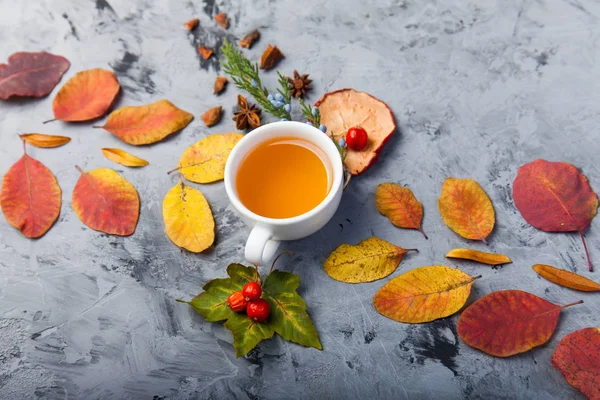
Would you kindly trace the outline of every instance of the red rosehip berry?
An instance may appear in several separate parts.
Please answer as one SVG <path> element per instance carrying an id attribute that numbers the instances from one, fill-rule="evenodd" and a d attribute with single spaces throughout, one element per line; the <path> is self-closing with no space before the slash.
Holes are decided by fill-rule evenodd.
<path id="1" fill-rule="evenodd" d="M 256 300 L 252 300 L 248 302 L 246 309 L 247 314 L 250 319 L 257 322 L 261 322 L 265 321 L 268 317 L 270 312 L 270 308 L 269 304 L 266 300 L 262 299 L 258 299 Z"/>
<path id="2" fill-rule="evenodd" d="M 241 312 L 245 310 L 247 306 L 247 301 L 245 297 L 242 293 L 241 291 L 236 291 L 231 294 L 227 299 L 229 304 L 230 309 L 235 312 Z"/>
<path id="3" fill-rule="evenodd" d="M 247 301 L 259 299 L 261 297 L 262 291 L 261 287 L 257 282 L 253 281 L 246 283 L 242 290 L 242 292 L 245 297 Z"/>
<path id="4" fill-rule="evenodd" d="M 368 138 L 368 134 L 363 128 L 359 127 L 353 127 L 348 130 L 346 137 L 346 144 L 352 149 L 358 151 L 363 150 L 367 146 Z"/>

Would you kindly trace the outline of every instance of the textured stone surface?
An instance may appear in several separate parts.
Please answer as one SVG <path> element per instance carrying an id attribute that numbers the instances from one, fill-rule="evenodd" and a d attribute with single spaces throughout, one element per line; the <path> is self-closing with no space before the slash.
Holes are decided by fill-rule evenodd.
<path id="1" fill-rule="evenodd" d="M 198 117 L 204 110 L 221 103 L 226 111 L 222 123 L 208 130 L 197 117 L 184 131 L 160 144 L 133 149 L 90 124 L 40 123 L 51 117 L 51 96 L 40 100 L 3 102 L 0 106 L 0 173 L 4 174 L 22 153 L 17 133 L 37 132 L 69 135 L 74 141 L 59 149 L 30 149 L 30 154 L 52 168 L 63 190 L 63 208 L 58 222 L 41 240 L 31 241 L 0 219 L 0 398 L 90 399 L 209 398 L 269 399 L 290 398 L 445 398 L 569 399 L 581 397 L 550 364 L 551 353 L 563 335 L 580 328 L 600 325 L 598 297 L 561 288 L 537 277 L 530 266 L 538 262 L 575 270 L 598 280 L 598 272 L 588 275 L 581 242 L 576 234 L 547 234 L 528 226 L 514 207 L 510 187 L 519 166 L 536 158 L 569 161 L 582 169 L 596 190 L 600 190 L 598 129 L 600 96 L 598 3 L 591 0 L 420 1 L 382 0 L 238 1 L 52 0 L 28 1 L 0 0 L 0 59 L 5 60 L 12 52 L 45 50 L 68 57 L 72 64 L 65 79 L 84 69 L 101 67 L 115 70 L 124 89 L 117 106 L 150 103 L 164 97 Z M 186 147 L 208 134 L 235 130 L 231 115 L 237 91 L 231 85 L 220 98 L 211 93 L 218 66 L 216 59 L 201 61 L 194 47 L 202 43 L 217 49 L 224 37 L 239 38 L 255 27 L 264 35 L 248 55 L 257 60 L 267 43 L 277 44 L 287 56 L 278 67 L 288 75 L 296 68 L 314 78 L 313 102 L 323 92 L 348 86 L 367 91 L 390 104 L 400 128 L 373 169 L 353 180 L 334 219 L 318 235 L 286 245 L 296 255 L 282 259 L 281 268 L 301 275 L 303 294 L 325 350 L 308 349 L 276 339 L 263 343 L 246 358 L 236 359 L 229 332 L 217 324 L 210 324 L 173 298 L 191 298 L 208 279 L 224 276 L 227 263 L 242 261 L 246 230 L 227 201 L 222 182 L 201 187 L 213 209 L 218 229 L 215 247 L 203 255 L 187 254 L 165 237 L 161 213 L 162 198 L 178 177 L 166 175 Z M 564 311 L 555 334 L 547 345 L 510 359 L 492 358 L 464 345 L 456 336 L 456 316 L 425 325 L 402 325 L 376 314 L 370 298 L 388 280 L 352 286 L 331 279 L 322 271 L 322 261 L 339 244 L 357 242 L 373 234 L 420 253 L 408 255 L 396 273 L 429 264 L 459 265 L 464 272 L 480 275 L 469 302 L 493 290 L 521 288 L 560 304 L 584 298 L 585 304 Z M 85 169 L 114 167 L 136 186 L 142 199 L 141 219 L 132 238 L 109 237 L 86 228 L 71 211 L 71 193 L 78 176 L 75 164 Z M 495 205 L 498 220 L 488 246 L 463 240 L 443 225 L 436 206 L 442 183 L 447 176 L 474 178 L 484 187 Z M 425 206 L 424 229 L 431 239 L 427 241 L 416 231 L 395 229 L 375 208 L 373 194 L 377 184 L 386 180 L 409 185 Z M 500 269 L 443 259 L 449 248 L 469 246 L 508 254 L 515 262 Z M 142 170 L 125 169 L 102 158 L 100 147 L 122 147 L 152 163 Z M 600 227 L 597 219 L 587 232 L 591 256 L 600 271 Z M 229 12 L 232 27 L 224 32 L 211 19 L 219 11 Z M 182 25 L 194 16 L 200 18 L 200 27 L 191 35 Z M 275 72 L 268 72 L 266 82 L 275 83 Z"/>

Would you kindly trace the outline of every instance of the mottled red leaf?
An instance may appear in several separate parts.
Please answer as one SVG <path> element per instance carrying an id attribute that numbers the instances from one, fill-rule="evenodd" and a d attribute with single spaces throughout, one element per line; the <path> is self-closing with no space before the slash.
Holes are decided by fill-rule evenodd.
<path id="1" fill-rule="evenodd" d="M 469 345 L 478 349 L 488 354 L 500 357 L 506 357 L 527 351 L 535 347 L 542 345 L 548 341 L 555 329 L 562 309 L 577 304 L 583 303 L 583 300 L 562 306 L 554 304 L 532 294 L 519 290 L 504 290 L 491 293 L 480 299 L 464 310 L 459 319 L 457 326 L 457 331 L 462 340 Z"/>
<path id="2" fill-rule="evenodd" d="M 552 364 L 562 373 L 569 384 L 578 390 L 591 400 L 600 400 L 600 328 L 585 328 L 574 332 L 564 337 L 557 347 L 552 357 Z"/>
<path id="3" fill-rule="evenodd" d="M 590 186 L 586 177 L 574 166 L 565 162 L 552 162 L 539 159 L 519 168 L 517 176 L 513 184 L 513 196 L 515 204 L 527 222 L 537 228 L 547 232 L 579 232 L 583 242 L 588 262 L 589 271 L 593 269 L 583 234 L 583 230 L 589 226 L 598 209 L 598 198 Z"/>
<path id="4" fill-rule="evenodd" d="M 60 80 L 63 74 L 69 69 L 70 65 L 69 61 L 63 57 L 44 52 L 17 52 L 10 56 L 7 64 L 0 64 L 0 98 L 7 99 L 13 96 L 34 97 L 43 97 L 49 94 Z"/>
<path id="5" fill-rule="evenodd" d="M 62 201 L 61 197 L 62 193 L 56 178 L 48 168 L 34 158 L 24 154 L 19 161 L 12 166 L 3 179 L 0 195 L 0 204 L 7 221 L 13 226 L 19 229 L 27 238 L 38 238 L 45 234 L 55 222 L 59 216 Z"/>

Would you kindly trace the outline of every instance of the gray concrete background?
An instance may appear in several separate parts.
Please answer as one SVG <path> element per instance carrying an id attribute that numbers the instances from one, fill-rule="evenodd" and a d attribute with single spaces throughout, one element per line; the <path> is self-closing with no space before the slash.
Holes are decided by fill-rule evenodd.
<path id="1" fill-rule="evenodd" d="M 570 269 L 600 281 L 599 272 L 588 274 L 580 238 L 575 234 L 548 234 L 528 226 L 514 207 L 510 192 L 518 166 L 537 158 L 568 161 L 582 169 L 596 190 L 600 190 L 598 129 L 600 96 L 599 31 L 600 2 L 590 0 L 406 1 L 315 0 L 245 1 L 54 0 L 26 1 L 0 0 L 0 57 L 4 62 L 12 52 L 45 50 L 68 57 L 72 65 L 62 83 L 79 71 L 100 66 L 116 71 L 123 89 L 117 106 L 143 104 L 166 98 L 197 117 L 184 131 L 160 144 L 132 149 L 105 131 L 91 129 L 91 124 L 40 123 L 51 117 L 52 95 L 44 99 L 0 103 L 0 171 L 3 175 L 22 153 L 17 133 L 34 132 L 69 135 L 74 141 L 61 148 L 28 150 L 55 173 L 63 190 L 63 208 L 57 224 L 40 240 L 28 240 L 0 218 L 0 399 L 151 399 L 225 398 L 256 399 L 305 398 L 484 399 L 572 399 L 581 397 L 550 364 L 551 354 L 562 337 L 576 329 L 599 325 L 599 296 L 575 292 L 543 281 L 530 268 L 536 262 Z M 400 128 L 377 164 L 367 173 L 353 180 L 334 219 L 317 235 L 285 246 L 296 254 L 283 260 L 279 267 L 302 277 L 302 293 L 325 350 L 306 349 L 278 338 L 262 343 L 245 358 L 236 359 L 229 332 L 220 325 L 208 323 L 174 298 L 191 298 L 209 278 L 224 277 L 227 264 L 242 261 L 247 231 L 227 201 L 222 183 L 200 186 L 213 208 L 217 227 L 216 247 L 199 256 L 180 250 L 165 237 L 161 211 L 162 198 L 178 178 L 165 173 L 175 167 L 184 148 L 207 135 L 235 130 L 231 117 L 237 91 L 232 86 L 218 99 L 211 91 L 218 68 L 217 60 L 200 61 L 194 46 L 203 43 L 217 48 L 225 37 L 238 38 L 258 27 L 264 36 L 248 56 L 257 60 L 267 43 L 277 44 L 287 57 L 278 67 L 287 75 L 296 69 L 314 78 L 313 101 L 326 91 L 347 87 L 367 91 L 390 104 Z M 435 264 L 457 265 L 468 274 L 481 274 L 469 302 L 497 289 L 520 288 L 560 304 L 585 299 L 585 304 L 565 310 L 549 344 L 510 359 L 493 358 L 467 346 L 456 335 L 456 316 L 424 325 L 403 325 L 376 314 L 371 297 L 389 279 L 415 267 Z M 127 238 L 107 236 L 86 228 L 71 211 L 71 192 L 79 175 L 74 165 L 87 169 L 113 167 L 137 187 L 142 201 L 140 222 L 134 235 Z M 355 243 L 373 234 L 407 248 L 419 247 L 420 253 L 408 255 L 394 275 L 381 281 L 353 286 L 332 280 L 321 270 L 325 257 L 341 243 Z M 475 178 L 493 200 L 498 219 L 488 247 L 461 239 L 443 224 L 436 207 L 443 180 L 449 176 Z M 427 241 L 416 231 L 396 229 L 375 210 L 373 192 L 385 180 L 408 185 L 424 205 Z M 500 269 L 446 260 L 443 255 L 453 247 L 470 247 L 505 253 L 515 262 Z M 141 170 L 126 169 L 103 159 L 100 147 L 122 147 L 152 163 Z M 600 228 L 596 219 L 586 233 L 592 258 L 600 272 Z M 220 104 L 226 109 L 223 121 L 210 130 L 198 118 L 205 109 Z M 219 10 L 230 14 L 230 30 L 219 29 L 211 20 Z M 183 22 L 199 16 L 200 28 L 192 35 L 183 30 Z M 275 83 L 275 72 L 268 72 L 265 81 Z"/>

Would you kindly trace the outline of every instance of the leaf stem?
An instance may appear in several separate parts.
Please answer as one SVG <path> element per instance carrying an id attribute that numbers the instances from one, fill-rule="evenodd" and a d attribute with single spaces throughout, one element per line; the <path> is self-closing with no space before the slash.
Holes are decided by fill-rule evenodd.
<path id="1" fill-rule="evenodd" d="M 52 118 L 54 119 L 50 119 L 42 122 L 44 124 L 51 122 L 56 121 L 56 118 Z"/>
<path id="2" fill-rule="evenodd" d="M 181 303 L 190 304 L 190 302 L 180 299 L 175 299 L 175 301 Z"/>
<path id="3" fill-rule="evenodd" d="M 292 251 L 288 250 L 284 250 L 275 258 L 270 269 L 269 274 L 272 272 L 276 263 L 281 256 L 287 253 L 287 254 L 291 255 L 295 254 Z"/>
<path id="4" fill-rule="evenodd" d="M 582 304 L 585 302 L 583 300 L 579 300 L 579 301 L 567 304 L 560 307 L 560 309 L 562 309 L 573 306 L 573 305 Z"/>
<path id="5" fill-rule="evenodd" d="M 77 165 L 74 167 L 82 174 L 86 173 Z"/>
<path id="6" fill-rule="evenodd" d="M 428 236 L 426 235 L 421 226 L 419 226 L 418 230 L 420 231 L 426 240 L 428 240 Z"/>
<path id="7" fill-rule="evenodd" d="M 586 241 L 582 230 L 580 230 L 579 233 L 583 243 L 584 248 L 588 263 L 588 270 L 591 272 L 593 272 L 593 268 L 590 257 Z"/>

